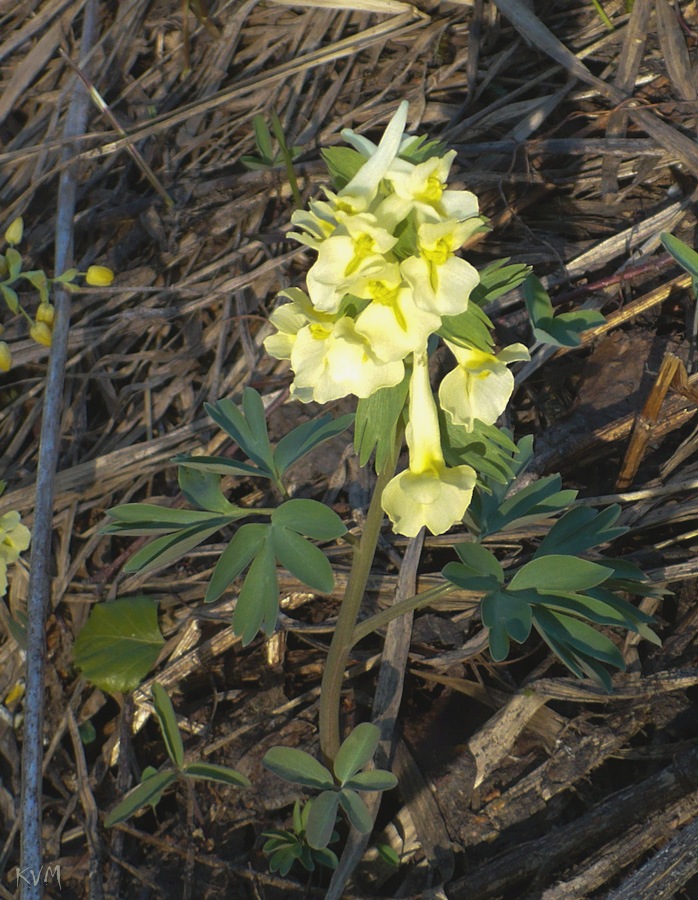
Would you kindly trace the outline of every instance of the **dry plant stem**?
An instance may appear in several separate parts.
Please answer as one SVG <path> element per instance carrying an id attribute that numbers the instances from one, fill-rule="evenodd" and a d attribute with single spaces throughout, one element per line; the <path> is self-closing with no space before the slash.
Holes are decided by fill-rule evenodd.
<path id="1" fill-rule="evenodd" d="M 342 681 L 349 654 L 354 642 L 353 637 L 359 612 L 374 558 L 383 518 L 381 500 L 384 489 L 393 476 L 394 464 L 387 466 L 378 477 L 367 515 L 365 526 L 358 549 L 354 553 L 349 578 L 330 646 L 322 679 L 319 712 L 319 723 L 321 751 L 326 762 L 331 763 L 335 758 L 340 745 L 339 711 Z"/>
<path id="2" fill-rule="evenodd" d="M 43 405 L 36 489 L 36 500 L 30 562 L 30 578 L 27 611 L 27 672 L 22 770 L 21 809 L 22 813 L 21 868 L 35 877 L 23 880 L 21 891 L 22 900 L 39 900 L 42 895 L 42 884 L 39 875 L 42 863 L 41 827 L 45 648 L 45 622 L 50 590 L 50 571 L 52 552 L 53 500 L 60 439 L 61 410 L 70 316 L 70 295 L 59 287 L 55 295 L 56 316 Z M 77 185 L 77 166 L 68 166 L 62 172 L 59 183 L 56 234 L 55 267 L 60 274 L 71 266 L 73 250 L 73 222 Z M 66 141 L 85 131 L 89 99 L 76 82 L 67 117 L 64 134 Z M 98 28 L 98 2 L 91 0 L 86 4 L 80 52 L 84 54 L 95 44 Z"/>

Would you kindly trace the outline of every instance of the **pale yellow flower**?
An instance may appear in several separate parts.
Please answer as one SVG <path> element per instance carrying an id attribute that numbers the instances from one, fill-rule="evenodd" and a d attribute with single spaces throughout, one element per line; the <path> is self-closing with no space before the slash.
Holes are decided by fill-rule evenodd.
<path id="1" fill-rule="evenodd" d="M 291 393 L 303 402 L 314 401 L 324 403 L 352 394 L 360 398 L 366 398 L 381 388 L 396 386 L 404 376 L 404 364 L 400 361 L 384 362 L 376 357 L 368 341 L 357 332 L 353 320 L 344 316 L 331 323 L 312 323 L 298 331 L 291 353 L 291 365 L 295 375 Z"/>
<path id="2" fill-rule="evenodd" d="M 446 412 L 454 423 L 465 426 L 468 431 L 472 430 L 474 421 L 479 420 L 489 425 L 493 425 L 506 408 L 514 388 L 514 378 L 507 366 L 516 361 L 524 361 L 530 358 L 527 348 L 519 343 L 508 346 L 496 355 L 473 348 L 463 348 L 447 341 L 459 364 L 443 379 L 439 389 L 439 400 L 441 408 Z"/>
<path id="3" fill-rule="evenodd" d="M 402 159 L 395 159 L 386 176 L 386 180 L 391 184 L 393 191 L 376 210 L 376 215 L 383 220 L 399 223 L 415 209 L 418 222 L 438 222 L 449 219 L 462 221 L 479 215 L 479 205 L 476 196 L 470 192 L 448 190 L 446 182 L 456 151 L 450 151 L 441 157 L 432 157 L 419 164 L 414 164 Z"/>
<path id="4" fill-rule="evenodd" d="M 355 285 L 353 292 L 357 297 L 372 300 L 356 319 L 356 330 L 368 340 L 374 353 L 380 359 L 386 361 L 403 359 L 411 353 L 424 347 L 430 334 L 438 330 L 441 324 L 441 316 L 419 309 L 415 304 L 411 287 L 402 279 L 398 263 L 386 263 L 381 269 L 363 279 Z"/>
<path id="5" fill-rule="evenodd" d="M 19 557 L 20 553 L 27 549 L 30 543 L 31 537 L 29 529 L 20 523 L 20 514 L 15 510 L 0 516 L 0 596 L 3 596 L 7 588 L 7 566 L 15 562 Z"/>
<path id="6" fill-rule="evenodd" d="M 310 323 L 325 324 L 331 324 L 336 320 L 333 316 L 316 311 L 307 295 L 301 290 L 297 288 L 290 288 L 279 293 L 279 297 L 286 297 L 292 302 L 283 304 L 276 308 L 270 316 L 270 323 L 276 327 L 277 333 L 269 336 L 263 342 L 266 350 L 273 358 L 290 360 L 292 351 L 298 332 Z"/>
<path id="7" fill-rule="evenodd" d="M 418 227 L 418 242 L 419 256 L 408 257 L 401 264 L 401 272 L 413 289 L 415 302 L 418 308 L 444 316 L 457 315 L 466 309 L 470 293 L 479 282 L 479 274 L 473 266 L 454 254 L 464 242 L 481 224 L 480 218 L 474 217 L 464 222 L 449 220 L 439 223 L 424 223 Z"/>
<path id="8" fill-rule="evenodd" d="M 338 212 L 337 217 L 339 223 L 333 234 L 318 245 L 318 258 L 307 274 L 308 293 L 314 306 L 320 311 L 332 313 L 336 312 L 347 293 L 353 293 L 353 285 L 358 279 L 382 267 L 385 263 L 385 256 L 397 242 L 397 238 L 381 227 L 376 217 L 368 213 L 352 215 Z"/>
<path id="9" fill-rule="evenodd" d="M 385 488 L 381 504 L 393 524 L 394 532 L 413 538 L 424 526 L 434 535 L 446 533 L 453 525 L 461 521 L 471 501 L 477 475 L 470 466 L 464 465 L 451 468 L 446 466 L 442 452 L 437 411 L 429 380 L 427 352 L 414 353 L 414 368 L 410 384 L 409 421 L 406 431 L 406 437 L 409 449 L 409 468 L 392 479 Z"/>
<path id="10" fill-rule="evenodd" d="M 31 536 L 29 529 L 21 523 L 21 517 L 18 511 L 13 510 L 0 516 L 0 558 L 9 564 L 15 562 L 21 553 L 29 547 Z"/>

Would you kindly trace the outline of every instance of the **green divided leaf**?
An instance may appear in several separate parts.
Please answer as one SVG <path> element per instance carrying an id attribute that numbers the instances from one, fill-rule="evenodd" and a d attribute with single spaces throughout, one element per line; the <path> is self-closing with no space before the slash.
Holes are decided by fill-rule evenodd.
<path id="1" fill-rule="evenodd" d="M 334 191 L 339 191 L 348 184 L 366 162 L 366 158 L 354 149 L 343 147 L 330 147 L 321 150 L 321 154 L 327 167 Z"/>
<path id="2" fill-rule="evenodd" d="M 243 646 L 248 645 L 262 629 L 267 635 L 273 631 L 278 614 L 279 598 L 279 590 L 275 557 L 272 543 L 267 536 L 250 567 L 239 595 L 233 616 L 233 626 L 235 634 L 241 637 Z"/>
<path id="3" fill-rule="evenodd" d="M 501 566 L 492 553 L 481 545 L 473 543 L 460 543 L 453 546 L 461 560 L 461 564 L 453 562 L 447 564 L 441 574 L 448 580 L 465 590 L 478 591 L 496 591 L 504 579 L 504 573 Z"/>
<path id="4" fill-rule="evenodd" d="M 590 657 L 624 671 L 625 665 L 621 654 L 616 645 L 603 634 L 580 620 L 548 609 L 536 608 L 534 612 L 534 624 L 546 641 L 550 638 L 582 657 Z"/>
<path id="5" fill-rule="evenodd" d="M 130 573 L 139 571 L 145 573 L 167 565 L 174 561 L 179 559 L 210 536 L 232 521 L 231 516 L 220 516 L 212 519 L 206 519 L 202 523 L 180 530 L 173 534 L 167 534 L 157 538 L 137 552 L 124 566 L 124 571 Z"/>
<path id="6" fill-rule="evenodd" d="M 532 614 L 530 604 L 507 592 L 497 592 L 486 596 L 482 602 L 481 609 L 483 622 L 490 630 L 490 647 L 494 660 L 499 661 L 505 658 L 508 653 L 509 637 L 519 643 L 523 643 L 529 636 L 532 623 Z M 506 646 L 506 652 L 503 657 L 499 655 Z"/>
<path id="7" fill-rule="evenodd" d="M 342 744 L 336 756 L 334 763 L 334 772 L 339 782 L 343 785 L 372 760 L 380 739 L 380 729 L 372 723 L 361 723 L 355 727 L 351 733 Z"/>
<path id="8" fill-rule="evenodd" d="M 249 511 L 243 510 L 231 503 L 224 496 L 220 488 L 221 476 L 205 470 L 199 470 L 180 465 L 178 471 L 178 482 L 183 494 L 192 505 L 206 511 L 221 513 L 238 517 L 249 515 Z"/>
<path id="9" fill-rule="evenodd" d="M 347 414 L 335 419 L 329 413 L 318 418 L 308 421 L 295 428 L 281 439 L 276 446 L 273 455 L 274 463 L 279 475 L 283 475 L 287 468 L 322 443 L 340 434 L 353 424 L 354 414 Z"/>
<path id="10" fill-rule="evenodd" d="M 485 481 L 489 487 L 490 482 L 506 484 L 513 478 L 513 459 L 516 453 L 516 445 L 511 442 L 505 431 L 477 420 L 473 424 L 472 430 L 468 431 L 464 426 L 454 424 L 447 415 L 440 413 L 443 452 L 447 463 L 453 466 L 468 464 L 473 467 L 479 475 L 481 482 Z"/>
<path id="11" fill-rule="evenodd" d="M 134 503 L 108 509 L 106 514 L 114 520 L 101 528 L 101 533 L 133 535 L 150 534 L 154 532 L 171 533 L 190 526 L 220 520 L 220 514 L 187 509 L 179 509 L 149 504 Z"/>
<path id="12" fill-rule="evenodd" d="M 318 501 L 306 499 L 292 499 L 284 503 L 273 511 L 271 518 L 273 526 L 290 528 L 297 532 L 318 540 L 331 540 L 340 537 L 346 533 L 346 529 L 340 517 L 331 509 Z"/>
<path id="13" fill-rule="evenodd" d="M 398 424 L 406 402 L 409 385 L 409 372 L 406 372 L 402 382 L 394 387 L 380 389 L 367 398 L 358 400 L 355 425 L 354 445 L 362 466 L 366 465 L 374 449 L 376 453 L 375 464 L 376 470 L 379 474 L 390 461 L 395 451 Z"/>
<path id="14" fill-rule="evenodd" d="M 549 555 L 531 560 L 517 571 L 508 584 L 508 590 L 534 589 L 539 592 L 562 591 L 578 591 L 593 587 L 607 580 L 612 575 L 612 570 L 606 567 L 590 561 L 571 556 Z"/>
<path id="15" fill-rule="evenodd" d="M 480 272 L 480 281 L 470 294 L 470 302 L 482 306 L 492 302 L 520 285 L 531 271 L 531 267 L 523 264 L 516 264 L 506 265 L 510 259 L 506 258 L 493 262 Z"/>
<path id="16" fill-rule="evenodd" d="M 334 575 L 330 564 L 323 552 L 296 532 L 288 528 L 275 525 L 271 533 L 271 544 L 274 554 L 285 568 L 303 583 L 323 593 L 331 593 L 334 586 Z"/>
<path id="17" fill-rule="evenodd" d="M 254 523 L 249 523 L 240 527 L 236 532 L 228 545 L 219 558 L 212 575 L 205 597 L 204 602 L 209 603 L 217 600 L 254 558 L 269 535 L 269 525 Z"/>
<path id="18" fill-rule="evenodd" d="M 523 291 L 528 313 L 535 338 L 542 342 L 563 347 L 572 347 L 581 345 L 579 335 L 585 330 L 602 324 L 607 320 L 598 310 L 584 309 L 555 315 L 551 301 L 540 280 L 530 273 L 523 283 Z"/>
<path id="19" fill-rule="evenodd" d="M 627 528 L 621 526 L 613 527 L 620 516 L 620 505 L 613 505 L 600 512 L 594 508 L 581 506 L 568 511 L 556 522 L 535 553 L 535 558 L 548 554 L 577 554 L 604 543 L 609 542 L 626 532 Z M 638 568 L 638 573 L 642 575 Z"/>
<path id="20" fill-rule="evenodd" d="M 297 748 L 273 747 L 265 755 L 262 761 L 265 768 L 287 781 L 309 787 L 322 790 L 331 790 L 334 786 L 334 780 L 330 771 L 310 754 Z"/>
<path id="21" fill-rule="evenodd" d="M 89 682 L 110 693 L 131 691 L 137 687 L 155 663 L 164 642 L 158 626 L 156 604 L 146 596 L 135 596 L 98 604 L 92 610 L 85 625 L 76 639 L 74 650 L 74 662 Z"/>
<path id="22" fill-rule="evenodd" d="M 176 781 L 178 776 L 176 771 L 169 769 L 150 776 L 144 781 L 129 792 L 124 798 L 105 818 L 104 827 L 111 827 L 128 819 L 141 808 L 151 803 L 157 803 L 165 790 Z"/>
<path id="23" fill-rule="evenodd" d="M 243 394 L 242 411 L 227 397 L 214 404 L 205 404 L 206 413 L 236 442 L 249 458 L 271 477 L 275 477 L 271 446 L 269 440 L 263 403 L 259 394 L 251 388 L 246 388 Z"/>
<path id="24" fill-rule="evenodd" d="M 273 478 L 273 474 L 270 472 L 248 463 L 224 457 L 195 456 L 183 454 L 174 457 L 173 462 L 191 469 L 226 476 L 244 476 Z"/>
<path id="25" fill-rule="evenodd" d="M 234 786 L 249 787 L 250 783 L 249 779 L 241 773 L 234 769 L 221 765 L 202 762 L 194 762 L 184 767 L 184 774 L 189 777 L 211 781 Z"/>
<path id="26" fill-rule="evenodd" d="M 577 490 L 561 490 L 561 477 L 557 475 L 540 478 L 502 502 L 496 512 L 488 517 L 488 534 L 542 519 L 558 513 L 576 499 Z"/>
<path id="27" fill-rule="evenodd" d="M 443 338 L 457 345 L 465 347 L 474 347 L 486 353 L 492 353 L 494 346 L 492 335 L 493 324 L 476 303 L 469 303 L 465 311 L 455 316 L 447 316 L 442 319 L 442 324 L 437 333 Z"/>

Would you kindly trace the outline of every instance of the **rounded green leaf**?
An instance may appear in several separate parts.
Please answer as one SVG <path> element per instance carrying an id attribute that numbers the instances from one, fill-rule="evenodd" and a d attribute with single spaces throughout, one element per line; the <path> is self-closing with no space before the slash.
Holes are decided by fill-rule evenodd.
<path id="1" fill-rule="evenodd" d="M 334 772 L 339 782 L 343 785 L 372 759 L 380 740 L 380 729 L 372 723 L 362 723 L 356 726 L 340 747 L 334 762 Z"/>
<path id="2" fill-rule="evenodd" d="M 74 645 L 74 661 L 86 679 L 96 686 L 110 693 L 131 691 L 138 686 L 156 661 L 164 642 L 158 626 L 157 606 L 149 597 L 135 596 L 97 604 L 92 610 Z"/>
<path id="3" fill-rule="evenodd" d="M 613 573 L 611 569 L 587 560 L 564 555 L 551 554 L 532 560 L 515 573 L 508 586 L 510 590 L 525 589 L 535 589 L 542 592 L 551 590 L 576 591 L 596 586 L 611 577 Z"/>
<path id="4" fill-rule="evenodd" d="M 287 527 L 308 537 L 318 540 L 331 540 L 339 537 L 346 533 L 346 528 L 341 519 L 335 512 L 325 505 L 317 501 L 305 499 L 292 499 L 279 506 L 272 514 L 271 520 L 274 525 Z"/>
<path id="5" fill-rule="evenodd" d="M 172 761 L 178 769 L 182 767 L 184 760 L 184 754 L 182 738 L 177 724 L 176 715 L 171 701 L 164 688 L 158 683 L 154 683 L 152 687 L 153 702 L 168 753 Z"/>
<path id="6" fill-rule="evenodd" d="M 358 831 L 362 833 L 369 833 L 373 827 L 373 819 L 366 805 L 359 795 L 353 791 L 345 788 L 339 794 L 339 802 L 347 817 L 352 826 Z"/>
<path id="7" fill-rule="evenodd" d="M 518 643 L 523 643 L 529 636 L 532 624 L 532 614 L 530 604 L 512 594 L 501 592 L 497 592 L 484 597 L 481 606 L 481 611 L 483 623 L 494 632 L 503 627 L 510 637 Z"/>
<path id="8" fill-rule="evenodd" d="M 381 770 L 376 769 L 363 772 L 358 772 L 344 783 L 344 787 L 359 791 L 383 791 L 395 788 L 398 784 L 398 780 L 394 774 L 386 770 Z"/>
<path id="9" fill-rule="evenodd" d="M 306 752 L 296 748 L 278 747 L 273 747 L 265 755 L 262 761 L 263 765 L 272 772 L 285 780 L 308 787 L 324 790 L 334 787 L 334 781 L 328 769 L 312 756 Z"/>
<path id="10" fill-rule="evenodd" d="M 284 567 L 303 583 L 323 593 L 331 593 L 334 587 L 334 577 L 330 563 L 320 549 L 302 537 L 295 531 L 285 527 L 278 527 L 275 523 L 272 527 L 272 542 L 274 553 Z"/>
<path id="11" fill-rule="evenodd" d="M 314 849 L 324 849 L 331 840 L 337 816 L 339 796 L 336 792 L 327 790 L 312 800 L 308 821 L 306 836 L 309 845 Z"/>
<path id="12" fill-rule="evenodd" d="M 492 552 L 480 544 L 463 542 L 453 546 L 464 566 L 471 575 L 487 575 L 494 576 L 500 584 L 504 581 L 504 573 L 501 565 Z"/>

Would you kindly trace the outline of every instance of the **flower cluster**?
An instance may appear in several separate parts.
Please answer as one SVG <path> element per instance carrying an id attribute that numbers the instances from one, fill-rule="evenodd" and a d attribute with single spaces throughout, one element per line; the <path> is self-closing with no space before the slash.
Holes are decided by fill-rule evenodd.
<path id="1" fill-rule="evenodd" d="M 424 525 L 438 535 L 462 519 L 471 498 L 477 475 L 470 466 L 448 467 L 444 460 L 437 406 L 429 384 L 427 339 L 442 328 L 445 319 L 463 314 L 480 276 L 475 268 L 456 254 L 465 242 L 484 227 L 476 196 L 467 191 L 448 190 L 447 181 L 456 151 L 439 154 L 432 144 L 423 146 L 423 139 L 404 135 L 408 103 L 402 103 L 377 145 L 347 129 L 342 134 L 354 149 L 337 158 L 345 168 L 344 183 L 292 216 L 298 231 L 290 235 L 316 252 L 317 258 L 307 275 L 307 293 L 294 287 L 280 294 L 286 301 L 269 317 L 277 332 L 266 339 L 265 347 L 273 357 L 289 360 L 294 376 L 291 393 L 302 401 L 328 402 L 351 394 L 363 399 L 400 383 L 411 365 L 408 436 L 410 468 L 393 479 L 384 493 L 383 505 L 397 532 L 412 536 Z M 515 384 L 507 364 L 529 356 L 522 345 L 512 345 L 497 356 L 468 343 L 467 336 L 462 345 L 448 342 L 458 366 L 442 381 L 438 403 L 453 424 L 472 430 L 475 419 L 492 425 L 505 407 Z"/>
<path id="2" fill-rule="evenodd" d="M 23 259 L 16 247 L 22 240 L 24 228 L 22 217 L 17 217 L 7 228 L 4 236 L 8 247 L 4 253 L 0 253 L 0 293 L 11 313 L 23 315 L 28 322 L 30 335 L 38 344 L 51 347 L 55 310 L 49 299 L 49 284 L 52 282 L 61 284 L 65 290 L 77 290 L 78 286 L 74 283 L 77 276 L 84 276 L 86 284 L 93 286 L 105 286 L 112 283 L 115 274 L 109 269 L 102 266 L 90 266 L 85 274 L 72 269 L 53 279 L 49 279 L 43 270 L 23 271 Z M 39 294 L 39 304 L 33 318 L 20 303 L 15 287 L 24 278 Z M 12 358 L 10 349 L 5 341 L 0 341 L 0 372 L 7 372 L 11 368 Z M 4 331 L 0 324 L 0 335 Z"/>

